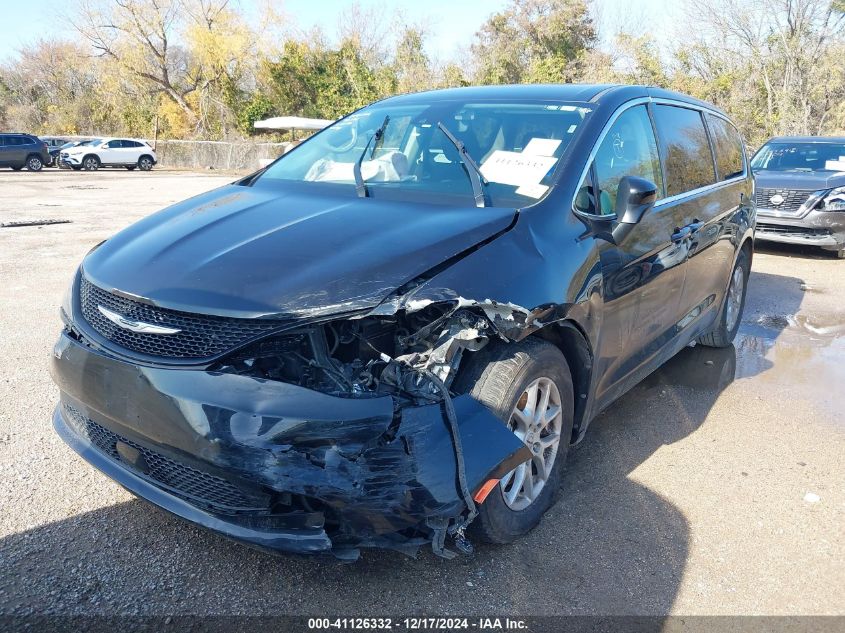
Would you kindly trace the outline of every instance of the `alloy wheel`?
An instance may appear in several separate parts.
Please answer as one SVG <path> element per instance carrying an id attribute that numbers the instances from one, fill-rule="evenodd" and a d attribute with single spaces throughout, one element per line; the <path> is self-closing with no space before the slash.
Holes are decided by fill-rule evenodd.
<path id="1" fill-rule="evenodd" d="M 146 158 L 141 158 L 139 162 L 140 169 L 144 171 L 148 171 L 151 170 L 152 166 L 152 161 L 148 158 L 144 157 Z"/>
<path id="2" fill-rule="evenodd" d="M 27 167 L 30 171 L 40 171 L 43 165 L 42 161 L 39 158 L 33 157 L 28 160 Z"/>
<path id="3" fill-rule="evenodd" d="M 539 495 L 551 475 L 561 439 L 562 416 L 561 399 L 557 385 L 549 378 L 541 377 L 530 383 L 517 401 L 509 421 L 508 426 L 525 444 L 533 452 L 530 460 L 520 465 L 501 479 L 500 486 L 505 503 L 512 510 L 519 511 L 528 507 Z"/>

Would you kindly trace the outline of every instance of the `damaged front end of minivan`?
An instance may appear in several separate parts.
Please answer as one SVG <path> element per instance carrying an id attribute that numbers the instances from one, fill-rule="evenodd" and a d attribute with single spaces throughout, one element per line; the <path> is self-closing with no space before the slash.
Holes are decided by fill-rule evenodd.
<path id="1" fill-rule="evenodd" d="M 132 492 L 177 515 L 241 541 L 274 550 L 304 553 L 329 552 L 342 559 L 356 559 L 362 547 L 392 548 L 411 554 L 427 543 L 441 557 L 472 549 L 463 532 L 499 479 L 532 456 L 527 447 L 499 418 L 470 396 L 450 391 L 463 358 L 496 340 L 519 339 L 538 327 L 543 313 L 491 301 L 474 301 L 455 296 L 449 299 L 392 300 L 339 318 L 301 319 L 207 364 L 201 371 L 119 357 L 87 321 L 65 315 L 66 328 L 53 352 L 52 373 L 63 394 L 53 419 L 58 432 L 83 457 Z M 79 299 L 70 310 L 85 313 Z"/>

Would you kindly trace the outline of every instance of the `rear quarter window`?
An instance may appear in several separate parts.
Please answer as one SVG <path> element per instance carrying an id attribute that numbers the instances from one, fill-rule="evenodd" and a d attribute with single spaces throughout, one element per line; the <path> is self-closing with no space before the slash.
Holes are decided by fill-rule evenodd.
<path id="1" fill-rule="evenodd" d="M 728 180 L 743 174 L 745 161 L 744 150 L 740 135 L 734 126 L 724 119 L 710 114 L 705 114 L 707 123 L 710 130 L 716 159 L 717 175 L 720 181 Z"/>
<path id="2" fill-rule="evenodd" d="M 713 157 L 701 113 L 696 110 L 676 106 L 656 105 L 654 109 L 654 116 L 661 153 L 665 162 L 667 196 L 678 195 L 716 182 Z"/>

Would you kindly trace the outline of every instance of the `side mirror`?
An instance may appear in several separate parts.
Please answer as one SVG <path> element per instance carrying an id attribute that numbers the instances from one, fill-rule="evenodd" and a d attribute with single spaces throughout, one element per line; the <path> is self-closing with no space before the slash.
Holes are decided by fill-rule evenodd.
<path id="1" fill-rule="evenodd" d="M 613 241 L 618 244 L 624 239 L 633 228 L 655 204 L 657 196 L 657 188 L 654 183 L 646 179 L 633 176 L 625 176 L 619 182 L 615 207 L 615 211 L 617 218 L 617 223 L 612 230 Z"/>

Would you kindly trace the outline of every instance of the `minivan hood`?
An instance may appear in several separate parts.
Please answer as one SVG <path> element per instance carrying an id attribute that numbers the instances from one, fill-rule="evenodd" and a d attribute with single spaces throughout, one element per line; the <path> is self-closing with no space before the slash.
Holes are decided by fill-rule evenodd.
<path id="1" fill-rule="evenodd" d="M 308 318 L 374 307 L 402 284 L 511 226 L 515 209 L 446 206 L 350 197 L 348 190 L 326 192 L 325 185 L 228 186 L 177 204 L 129 226 L 90 253 L 83 262 L 83 272 L 90 281 L 106 289 L 117 290 L 175 310 L 240 317 L 275 316 L 282 318 Z"/>
<path id="2" fill-rule="evenodd" d="M 754 174 L 757 186 L 761 188 L 776 188 L 810 190 L 817 191 L 836 187 L 845 186 L 845 172 L 819 171 L 813 172 L 797 171 L 756 170 Z"/>

